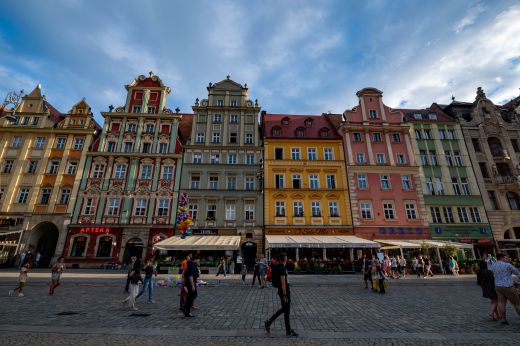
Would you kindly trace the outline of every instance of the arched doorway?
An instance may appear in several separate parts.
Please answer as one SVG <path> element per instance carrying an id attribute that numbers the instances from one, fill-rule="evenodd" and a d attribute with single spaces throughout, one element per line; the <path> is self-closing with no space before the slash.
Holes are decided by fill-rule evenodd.
<path id="1" fill-rule="evenodd" d="M 143 251 L 144 245 L 143 241 L 139 238 L 131 238 L 126 244 L 123 259 L 123 263 L 129 263 L 131 262 L 131 258 L 135 256 L 137 259 L 141 259 Z"/>
<path id="2" fill-rule="evenodd" d="M 250 268 L 254 267 L 256 257 L 257 253 L 257 244 L 253 242 L 249 241 L 243 243 L 241 247 L 244 261 L 245 264 Z"/>
<path id="3" fill-rule="evenodd" d="M 51 222 L 42 222 L 33 228 L 30 234 L 28 242 L 28 249 L 32 254 L 34 260 L 38 252 L 41 256 L 38 266 L 41 267 L 48 267 L 54 255 L 59 235 L 59 229 Z"/>

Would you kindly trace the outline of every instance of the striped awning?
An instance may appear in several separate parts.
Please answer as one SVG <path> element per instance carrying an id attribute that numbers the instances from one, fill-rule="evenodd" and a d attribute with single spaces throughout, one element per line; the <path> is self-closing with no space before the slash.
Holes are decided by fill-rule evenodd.
<path id="1" fill-rule="evenodd" d="M 166 239 L 154 244 L 154 247 L 160 250 L 238 250 L 240 247 L 241 236 L 200 236 L 192 235 L 183 239 L 179 236 L 174 236 Z"/>
<path id="2" fill-rule="evenodd" d="M 424 244 L 431 247 L 436 248 L 443 248 L 448 245 L 454 246 L 460 249 L 472 249 L 474 245 L 468 244 L 448 241 L 440 240 L 374 240 L 383 245 L 382 250 L 388 249 L 407 248 L 422 248 Z"/>
<path id="3" fill-rule="evenodd" d="M 354 236 L 343 236 L 339 235 L 337 236 L 319 235 L 315 236 L 295 235 L 265 235 L 266 243 L 266 248 L 377 248 L 381 245 L 375 242 Z"/>

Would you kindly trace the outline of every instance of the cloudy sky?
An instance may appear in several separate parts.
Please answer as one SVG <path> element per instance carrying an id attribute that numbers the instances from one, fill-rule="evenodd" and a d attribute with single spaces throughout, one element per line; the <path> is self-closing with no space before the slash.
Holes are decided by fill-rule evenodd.
<path id="1" fill-rule="evenodd" d="M 236 82 L 248 84 L 251 99 L 258 99 L 263 109 L 273 113 L 318 114 L 329 111 L 339 113 L 358 104 L 354 92 L 368 85 L 383 90 L 385 103 L 392 107 L 425 107 L 433 102 L 448 103 L 453 95 L 459 100 L 473 101 L 477 87 L 482 86 L 490 99 L 499 104 L 520 95 L 520 4 L 516 1 L 379 1 L 294 1 L 288 0 L 236 1 L 212 0 L 190 1 L 143 1 L 71 0 L 55 1 L 3 0 L 0 16 L 0 102 L 8 91 L 23 89 L 28 93 L 40 82 L 48 100 L 64 113 L 84 96 L 97 114 L 108 109 L 108 104 L 123 105 L 125 98 L 124 85 L 132 81 L 135 76 L 153 71 L 172 89 L 167 106 L 189 113 L 195 98 L 205 98 L 208 83 L 224 79 L 228 73 Z"/>

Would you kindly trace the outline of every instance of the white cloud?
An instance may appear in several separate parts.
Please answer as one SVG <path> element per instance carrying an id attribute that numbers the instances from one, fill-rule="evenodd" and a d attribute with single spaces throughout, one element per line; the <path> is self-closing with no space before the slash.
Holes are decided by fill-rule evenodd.
<path id="1" fill-rule="evenodd" d="M 456 23 L 453 29 L 455 33 L 459 33 L 465 28 L 474 24 L 476 20 L 480 13 L 484 12 L 486 10 L 485 6 L 479 3 L 474 6 L 470 8 L 465 16 Z"/>

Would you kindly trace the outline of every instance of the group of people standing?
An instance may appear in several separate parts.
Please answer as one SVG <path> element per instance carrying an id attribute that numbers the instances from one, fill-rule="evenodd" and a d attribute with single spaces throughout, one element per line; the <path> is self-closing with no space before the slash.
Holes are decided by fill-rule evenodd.
<path id="1" fill-rule="evenodd" d="M 383 268 L 384 266 L 383 261 L 379 261 L 379 260 L 375 255 L 370 259 L 364 254 L 362 258 L 362 269 L 364 277 L 365 289 L 368 289 L 368 283 L 370 283 L 371 288 L 373 292 L 378 292 L 381 294 L 385 294 L 388 286 L 386 279 L 386 274 Z"/>

